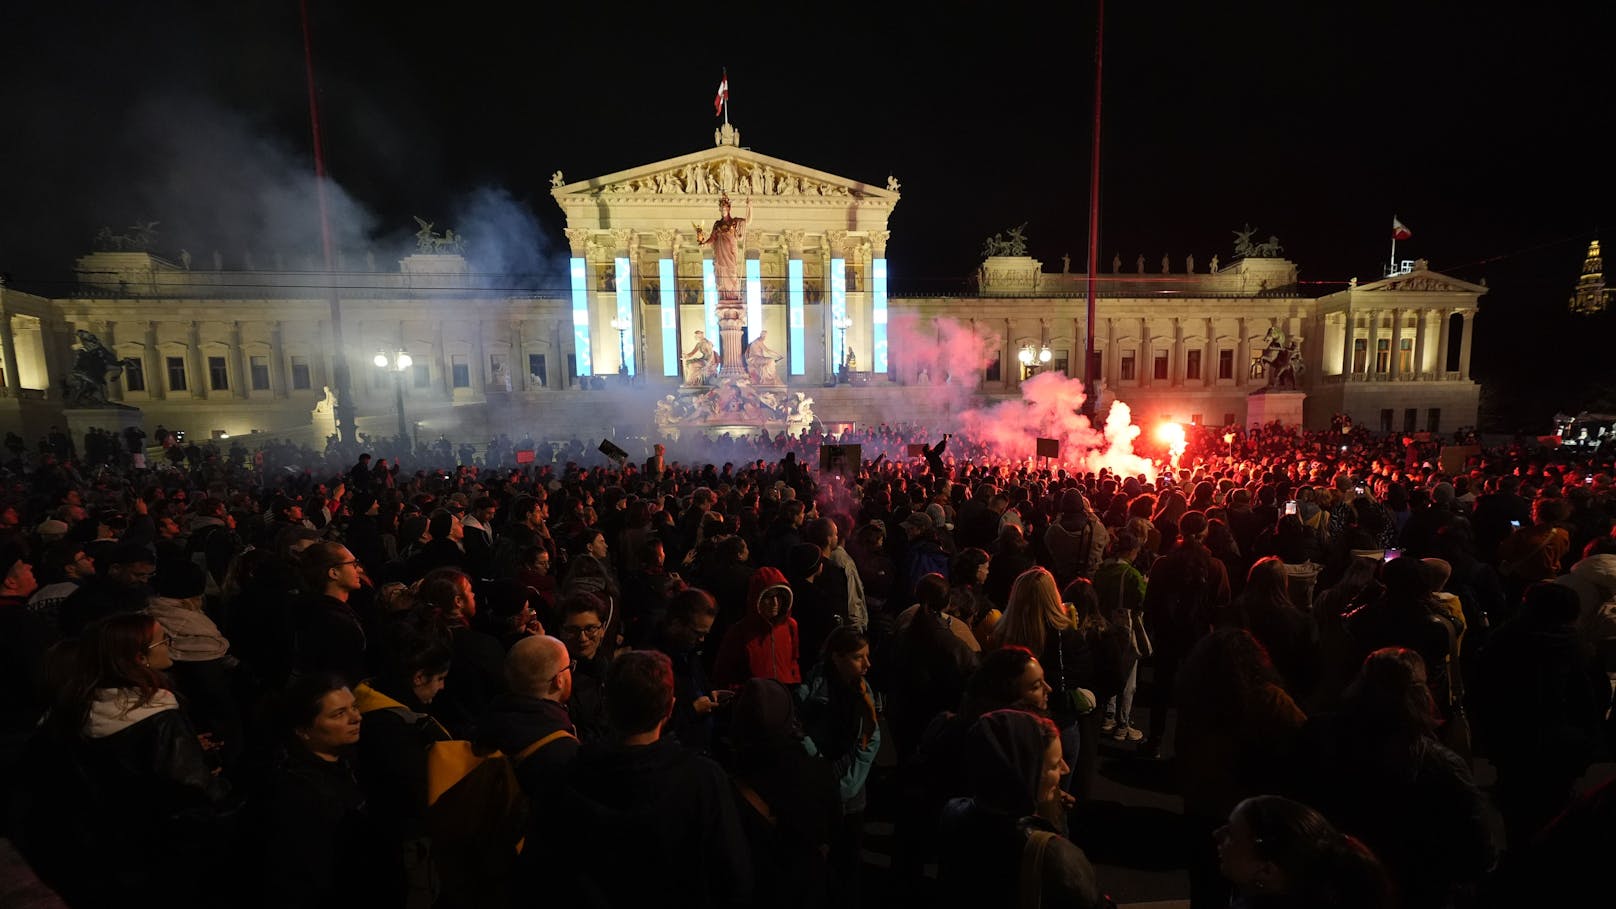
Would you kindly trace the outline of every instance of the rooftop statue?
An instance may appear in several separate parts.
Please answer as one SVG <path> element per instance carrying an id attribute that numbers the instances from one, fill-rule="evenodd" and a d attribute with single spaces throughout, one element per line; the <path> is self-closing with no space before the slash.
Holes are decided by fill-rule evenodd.
<path id="1" fill-rule="evenodd" d="M 434 224 L 417 216 L 413 216 L 420 229 L 415 234 L 417 242 L 417 249 L 420 253 L 465 255 L 465 246 L 463 238 L 450 229 L 440 236 L 433 231 Z"/>
<path id="2" fill-rule="evenodd" d="M 1023 223 L 1004 232 L 996 234 L 984 241 L 983 250 L 984 258 L 999 256 L 1018 257 L 1027 255 L 1027 246 L 1024 232 L 1028 222 Z"/>

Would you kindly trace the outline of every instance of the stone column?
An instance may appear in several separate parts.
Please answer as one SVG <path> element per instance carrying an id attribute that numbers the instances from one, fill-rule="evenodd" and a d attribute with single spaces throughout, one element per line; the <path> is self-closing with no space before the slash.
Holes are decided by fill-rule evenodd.
<path id="1" fill-rule="evenodd" d="M 1148 318 L 1142 317 L 1137 320 L 1139 324 L 1140 354 L 1141 361 L 1137 373 L 1140 388 L 1149 387 L 1153 382 L 1153 369 L 1154 355 L 1153 340 L 1150 335 L 1149 322 Z"/>
<path id="2" fill-rule="evenodd" d="M 0 397 L 19 397 L 21 388 L 17 355 L 11 313 L 0 308 L 0 353 L 3 353 L 4 385 L 0 390 Z"/>
<path id="3" fill-rule="evenodd" d="M 1382 310 L 1372 310 L 1368 313 L 1369 321 L 1366 348 L 1367 352 L 1366 361 L 1366 378 L 1373 379 L 1376 374 L 1378 351 L 1378 339 L 1381 315 Z"/>
<path id="4" fill-rule="evenodd" d="M 1246 317 L 1239 317 L 1238 322 L 1236 350 L 1235 381 L 1236 387 L 1246 387 L 1250 381 L 1251 361 L 1247 322 Z"/>
<path id="5" fill-rule="evenodd" d="M 1106 320 L 1107 342 L 1104 355 L 1105 363 L 1104 373 L 1109 388 L 1115 393 L 1119 380 L 1119 353 L 1117 343 L 1116 319 L 1109 316 Z"/>
<path id="6" fill-rule="evenodd" d="M 525 322 L 521 317 L 513 320 L 511 332 L 511 362 L 507 365 L 513 377 L 513 389 L 517 392 L 526 392 L 530 381 L 528 358 L 525 348 L 524 332 Z"/>
<path id="7" fill-rule="evenodd" d="M 1392 308 L 1391 313 L 1391 333 L 1389 343 L 1389 355 L 1388 370 L 1389 378 L 1395 381 L 1401 377 L 1400 360 L 1400 346 L 1402 327 L 1402 308 Z"/>
<path id="8" fill-rule="evenodd" d="M 1439 325 L 1438 358 L 1436 373 L 1439 379 L 1445 379 L 1449 354 L 1451 312 L 1445 308 L 1439 311 L 1440 319 Z"/>
<path id="9" fill-rule="evenodd" d="M 1214 378 L 1217 367 L 1216 359 L 1212 355 L 1218 351 L 1215 341 L 1216 324 L 1213 318 L 1205 317 L 1202 371 L 1202 387 L 1211 387 L 1214 382 Z"/>
<path id="10" fill-rule="evenodd" d="M 1349 309 L 1341 314 L 1343 318 L 1341 366 L 1342 381 L 1346 382 L 1352 371 L 1352 361 L 1355 338 L 1355 317 Z"/>
<path id="11" fill-rule="evenodd" d="M 240 321 L 233 321 L 230 328 L 228 358 L 227 362 L 232 376 L 233 397 L 243 400 L 249 396 L 250 374 L 244 359 Z"/>
<path id="12" fill-rule="evenodd" d="M 1415 379 L 1423 379 L 1426 372 L 1425 359 L 1427 330 L 1429 318 L 1429 310 L 1420 309 L 1417 314 L 1417 318 L 1414 345 L 1414 356 L 1413 371 Z"/>
<path id="13" fill-rule="evenodd" d="M 45 374 L 43 397 L 47 400 L 60 400 L 61 394 L 59 383 L 66 373 L 61 367 L 62 361 L 59 344 L 59 324 L 47 318 L 39 318 L 39 334 L 41 349 L 41 358 Z"/>
<path id="14" fill-rule="evenodd" d="M 1463 325 L 1460 349 L 1459 376 L 1460 380 L 1468 380 L 1470 376 L 1471 357 L 1473 334 L 1473 323 L 1474 313 L 1470 311 L 1463 311 Z"/>
<path id="15" fill-rule="evenodd" d="M 283 399 L 287 397 L 286 366 L 283 333 L 283 323 L 279 320 L 275 320 L 270 323 L 270 351 L 269 360 L 271 391 L 273 397 Z"/>
<path id="16" fill-rule="evenodd" d="M 151 400 L 165 400 L 167 392 L 167 373 L 157 341 L 157 322 L 148 320 L 144 337 L 143 360 L 146 366 L 147 394 Z"/>
<path id="17" fill-rule="evenodd" d="M 1180 317 L 1174 317 L 1172 321 L 1172 345 L 1170 351 L 1170 358 L 1168 384 L 1175 387 L 1183 385 L 1185 372 L 1183 361 L 1183 335 Z"/>
<path id="18" fill-rule="evenodd" d="M 201 348 L 200 321 L 192 320 L 189 324 L 187 340 L 190 369 L 189 384 L 192 399 L 206 398 L 208 394 L 208 376 Z"/>
<path id="19" fill-rule="evenodd" d="M 432 357 L 435 361 L 439 376 L 439 391 L 444 400 L 452 400 L 453 396 L 452 376 L 450 367 L 452 362 L 445 348 L 443 321 L 435 322 Z"/>
<path id="20" fill-rule="evenodd" d="M 479 318 L 476 323 L 475 332 L 473 339 L 471 356 L 475 358 L 477 362 L 476 367 L 470 371 L 471 389 L 474 393 L 486 396 L 486 379 L 485 375 L 489 367 L 484 335 L 484 322 Z"/>

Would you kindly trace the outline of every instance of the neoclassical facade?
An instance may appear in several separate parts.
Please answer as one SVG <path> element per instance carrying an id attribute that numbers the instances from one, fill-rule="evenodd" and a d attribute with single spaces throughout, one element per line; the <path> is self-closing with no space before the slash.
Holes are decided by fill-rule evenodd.
<path id="1" fill-rule="evenodd" d="M 160 423 L 200 437 L 260 433 L 316 440 L 332 430 L 324 389 L 333 384 L 337 312 L 361 431 L 391 434 L 404 412 L 421 433 L 562 432 L 586 435 L 649 427 L 654 401 L 681 391 L 681 359 L 701 329 L 716 345 L 713 249 L 697 241 L 696 226 L 711 227 L 722 195 L 752 212 L 740 243 L 749 340 L 766 330 L 786 385 L 813 393 L 816 413 L 829 425 L 912 418 L 946 426 L 952 404 L 916 386 L 947 382 L 984 401 L 1013 397 L 1032 372 L 1054 370 L 1080 378 L 1086 325 L 1085 275 L 1051 270 L 1025 256 L 991 257 L 980 264 L 970 296 L 891 296 L 888 277 L 904 270 L 886 254 L 902 186 L 893 177 L 869 184 L 752 151 L 728 125 L 705 150 L 577 182 L 555 173 L 551 194 L 566 216 L 565 290 L 559 294 L 512 295 L 498 278 L 478 274 L 461 255 L 426 252 L 404 257 L 396 270 L 194 269 L 145 252 L 96 252 L 77 260 L 78 291 L 51 299 L 0 285 L 4 348 L 0 427 L 33 438 L 64 418 L 61 387 L 79 328 L 134 362 L 110 397 L 141 410 L 148 430 Z M 1129 403 L 1139 420 L 1245 422 L 1250 394 L 1267 383 L 1250 370 L 1271 333 L 1297 346 L 1307 425 L 1324 427 L 1338 411 L 1374 428 L 1447 431 L 1475 424 L 1479 391 L 1469 372 L 1474 317 L 1486 288 L 1444 276 L 1417 259 L 1389 277 L 1313 298 L 1298 291 L 1295 263 L 1271 254 L 1206 264 L 1136 261 L 1099 275 L 1095 341 L 1105 393 Z M 926 341 L 962 330 L 978 334 L 990 351 L 988 365 L 936 362 Z M 373 356 L 403 352 L 413 361 L 402 373 L 372 366 Z M 1018 352 L 1046 347 L 1051 358 L 1023 367 Z"/>

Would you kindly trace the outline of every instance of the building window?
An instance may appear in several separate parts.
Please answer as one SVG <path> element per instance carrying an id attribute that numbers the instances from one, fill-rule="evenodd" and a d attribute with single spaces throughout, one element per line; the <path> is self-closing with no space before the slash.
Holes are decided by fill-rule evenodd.
<path id="1" fill-rule="evenodd" d="M 465 356 L 461 355 L 453 355 L 451 359 L 452 383 L 455 388 L 470 388 L 469 371 L 469 365 Z"/>
<path id="2" fill-rule="evenodd" d="M 1394 411 L 1388 407 L 1380 411 L 1380 432 L 1391 432 L 1394 415 Z"/>
<path id="3" fill-rule="evenodd" d="M 294 356 L 290 358 L 291 366 L 292 388 L 296 390 L 306 390 L 311 388 L 311 379 L 310 368 L 307 358 Z"/>
<path id="4" fill-rule="evenodd" d="M 1185 376 L 1186 380 L 1192 381 L 1201 380 L 1202 350 L 1189 350 L 1187 355 Z"/>
<path id="5" fill-rule="evenodd" d="M 1224 413 L 1223 418 L 1222 425 L 1227 426 L 1232 426 L 1237 425 L 1234 413 Z"/>
<path id="6" fill-rule="evenodd" d="M 1234 350 L 1229 348 L 1219 349 L 1218 358 L 1218 379 L 1223 380 L 1234 379 Z"/>
<path id="7" fill-rule="evenodd" d="M 185 369 L 185 359 L 181 357 L 167 357 L 166 362 L 168 377 L 168 390 L 173 391 L 184 391 L 188 388 Z"/>
<path id="8" fill-rule="evenodd" d="M 1153 362 L 1153 380 L 1167 380 L 1169 376 L 1169 355 L 1164 351 L 1158 351 L 1154 353 Z"/>
<path id="9" fill-rule="evenodd" d="M 270 386 L 270 371 L 267 357 L 255 356 L 250 358 L 250 380 L 252 389 L 258 391 L 268 390 Z"/>
<path id="10" fill-rule="evenodd" d="M 228 390 L 229 386 L 228 370 L 225 357 L 207 357 L 210 389 L 216 391 Z"/>
<path id="11" fill-rule="evenodd" d="M 1057 354 L 1048 365 L 1048 369 L 1062 375 L 1069 375 L 1069 357 L 1063 354 Z"/>
<path id="12" fill-rule="evenodd" d="M 1194 426 L 1198 426 L 1202 425 L 1203 418 L 1201 414 L 1196 413 L 1191 415 L 1190 423 Z"/>
<path id="13" fill-rule="evenodd" d="M 146 386 L 143 364 L 143 360 L 139 357 L 135 357 L 126 365 L 124 375 L 125 390 L 130 391 L 146 391 Z"/>
<path id="14" fill-rule="evenodd" d="M 1438 433 L 1440 430 L 1440 408 L 1429 408 L 1427 411 L 1427 420 L 1426 431 L 1432 433 Z"/>
<path id="15" fill-rule="evenodd" d="M 1377 338 L 1376 343 L 1376 350 L 1375 373 L 1380 374 L 1390 372 L 1390 338 Z"/>
<path id="16" fill-rule="evenodd" d="M 544 354 L 529 354 L 528 359 L 529 375 L 542 387 L 547 387 L 548 381 L 546 358 Z"/>
<path id="17" fill-rule="evenodd" d="M 1136 377 L 1135 363 L 1136 361 L 1132 351 L 1123 353 L 1120 359 L 1119 372 L 1119 380 L 1124 381 L 1133 381 Z"/>
<path id="18" fill-rule="evenodd" d="M 1402 338 L 1399 342 L 1399 373 L 1406 375 L 1414 372 L 1413 361 L 1413 340 L 1409 338 Z"/>
<path id="19" fill-rule="evenodd" d="M 1352 368 L 1352 373 L 1365 373 L 1367 364 L 1367 340 L 1360 338 L 1354 340 Z"/>
<path id="20" fill-rule="evenodd" d="M 995 352 L 992 359 L 985 370 L 984 382 L 1002 382 L 1002 372 L 1001 357 L 999 353 Z"/>
<path id="21" fill-rule="evenodd" d="M 1406 408 L 1404 412 L 1403 429 L 1404 433 L 1412 433 L 1417 430 L 1418 416 L 1418 408 Z"/>
<path id="22" fill-rule="evenodd" d="M 413 387 L 417 389 L 425 389 L 430 387 L 431 381 L 431 376 L 430 365 L 417 363 L 412 365 L 413 381 Z"/>

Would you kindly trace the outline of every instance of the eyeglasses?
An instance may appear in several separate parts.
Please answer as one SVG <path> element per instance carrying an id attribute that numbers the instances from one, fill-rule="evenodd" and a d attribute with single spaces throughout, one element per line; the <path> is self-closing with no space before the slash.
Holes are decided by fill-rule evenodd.
<path id="1" fill-rule="evenodd" d="M 162 637 L 149 643 L 143 647 L 143 651 L 149 651 L 159 646 L 172 647 L 174 640 L 173 635 L 165 633 Z"/>
<path id="2" fill-rule="evenodd" d="M 601 633 L 604 626 L 598 622 L 583 626 L 563 625 L 560 630 L 562 635 L 568 637 L 595 637 Z"/>
<path id="3" fill-rule="evenodd" d="M 560 677 L 563 673 L 575 672 L 579 664 L 577 660 L 571 660 L 568 665 L 551 677 L 549 681 L 554 681 Z"/>

